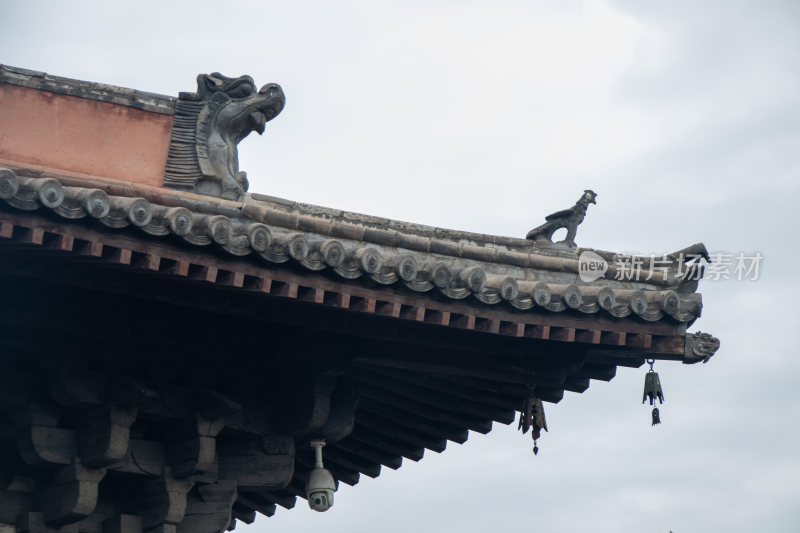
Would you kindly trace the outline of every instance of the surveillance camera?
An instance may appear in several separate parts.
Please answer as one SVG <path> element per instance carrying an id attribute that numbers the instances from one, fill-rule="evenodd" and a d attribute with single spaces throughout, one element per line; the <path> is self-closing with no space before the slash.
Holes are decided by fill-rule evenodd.
<path id="1" fill-rule="evenodd" d="M 312 441 L 311 446 L 315 448 L 315 468 L 312 469 L 306 484 L 306 493 L 308 502 L 311 509 L 320 512 L 324 512 L 334 505 L 334 494 L 336 490 L 336 485 L 332 475 L 322 464 L 322 448 L 326 443 L 323 441 Z"/>
<path id="2" fill-rule="evenodd" d="M 314 468 L 311 472 L 306 487 L 306 492 L 308 501 L 310 508 L 316 511 L 323 512 L 333 506 L 334 501 L 335 483 L 332 476 L 329 471 L 323 468 Z"/>
<path id="3" fill-rule="evenodd" d="M 308 496 L 309 507 L 312 509 L 319 512 L 323 512 L 329 509 L 333 504 L 333 498 L 334 496 L 333 491 L 322 491 L 318 492 L 312 493 Z"/>

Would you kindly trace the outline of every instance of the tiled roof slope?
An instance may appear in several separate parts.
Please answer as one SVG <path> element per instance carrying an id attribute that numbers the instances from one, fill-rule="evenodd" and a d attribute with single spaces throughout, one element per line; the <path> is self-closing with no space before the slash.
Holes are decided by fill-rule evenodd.
<path id="1" fill-rule="evenodd" d="M 446 298 L 525 311 L 537 308 L 556 313 L 606 314 L 618 318 L 634 316 L 650 323 L 666 319 L 689 324 L 701 314 L 701 296 L 694 292 L 697 283 L 686 278 L 697 273 L 683 263 L 684 254 L 673 254 L 644 281 L 619 279 L 614 264 L 627 258 L 612 253 L 594 250 L 610 264 L 605 276 L 593 282 L 582 282 L 578 274 L 580 249 L 573 251 L 538 249 L 531 241 L 445 230 L 284 201 L 259 195 L 248 195 L 242 203 L 206 197 L 190 193 L 87 177 L 70 177 L 7 165 L 0 173 L 0 199 L 20 210 L 46 209 L 65 219 L 90 218 L 111 230 L 133 227 L 153 237 L 174 236 L 194 246 L 211 246 L 226 254 L 272 264 L 292 262 L 310 271 L 328 270 L 343 280 L 365 279 L 383 286 L 401 286 L 419 293 L 436 293 Z M 699 253 L 706 250 L 701 244 L 688 249 Z M 635 259 L 647 268 L 651 258 Z"/>

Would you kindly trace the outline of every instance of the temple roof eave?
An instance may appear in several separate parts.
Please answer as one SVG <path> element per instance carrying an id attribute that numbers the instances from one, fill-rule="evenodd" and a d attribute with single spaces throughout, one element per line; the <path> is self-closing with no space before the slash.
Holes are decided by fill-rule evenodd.
<path id="1" fill-rule="evenodd" d="M 240 202 L 211 198 L 187 192 L 84 176 L 69 176 L 17 167 L 3 174 L 6 184 L 2 199 L 20 210 L 45 208 L 66 219 L 93 218 L 112 230 L 133 225 L 152 237 L 175 236 L 195 246 L 211 245 L 235 257 L 252 256 L 269 263 L 295 262 L 311 271 L 329 269 L 345 280 L 365 278 L 384 286 L 399 285 L 422 294 L 432 290 L 452 301 L 471 297 L 485 305 L 503 305 L 523 312 L 537 307 L 550 312 L 572 311 L 589 315 L 601 313 L 618 319 L 633 315 L 649 323 L 667 319 L 680 323 L 690 323 L 699 315 L 702 305 L 700 294 L 682 292 L 685 281 L 654 272 L 651 280 L 636 282 L 615 279 L 612 265 L 604 277 L 586 283 L 579 278 L 578 251 L 551 255 L 532 246 L 510 249 L 468 243 L 446 238 L 448 230 L 427 228 L 428 235 L 379 228 L 354 221 L 345 213 L 333 211 L 310 213 L 308 208 L 276 209 L 275 204 L 250 197 Z M 400 228 L 405 223 L 372 217 L 373 221 L 382 220 L 387 228 Z M 49 187 L 52 200 L 43 196 Z M 610 259 L 614 254 L 599 252 Z"/>

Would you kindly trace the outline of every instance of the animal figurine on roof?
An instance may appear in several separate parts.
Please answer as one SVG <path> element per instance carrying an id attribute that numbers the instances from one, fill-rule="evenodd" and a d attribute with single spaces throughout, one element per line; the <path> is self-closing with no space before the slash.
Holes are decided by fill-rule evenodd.
<path id="1" fill-rule="evenodd" d="M 282 111 L 286 98 L 279 84 L 270 83 L 258 88 L 250 76 L 232 78 L 216 73 L 198 75 L 198 88 L 196 93 L 181 92 L 175 106 L 175 115 L 164 180 L 166 187 L 237 201 L 242 199 L 248 188 L 246 173 L 239 170 L 237 144 L 254 130 L 260 135 L 265 131 L 265 125 Z"/>
<path id="2" fill-rule="evenodd" d="M 575 238 L 578 225 L 584 220 L 589 203 L 596 204 L 597 194 L 590 190 L 585 190 L 582 196 L 572 208 L 556 212 L 546 217 L 546 222 L 528 232 L 526 239 L 533 240 L 538 243 L 552 243 L 553 233 L 562 228 L 567 228 L 567 234 L 564 240 L 559 243 L 572 248 L 576 248 Z"/>

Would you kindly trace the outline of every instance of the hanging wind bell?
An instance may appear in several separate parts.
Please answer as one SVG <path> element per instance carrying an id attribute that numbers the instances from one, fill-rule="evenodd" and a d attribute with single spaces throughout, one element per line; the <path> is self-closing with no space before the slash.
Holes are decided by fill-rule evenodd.
<path id="1" fill-rule="evenodd" d="M 524 434 L 530 429 L 532 430 L 532 437 L 534 442 L 533 451 L 534 455 L 538 454 L 539 449 L 537 442 L 541 435 L 541 429 L 547 431 L 547 427 L 542 400 L 534 396 L 531 390 L 528 397 L 524 402 L 521 410 L 518 429 Z"/>
<path id="2" fill-rule="evenodd" d="M 655 405 L 655 400 L 658 399 L 663 405 L 664 398 L 659 377 L 657 373 L 653 369 L 654 359 L 649 359 L 645 361 L 649 364 L 650 368 L 645 377 L 644 390 L 642 403 L 644 403 L 649 397 L 650 405 Z M 652 425 L 661 424 L 658 407 L 654 407 L 652 411 Z"/>

